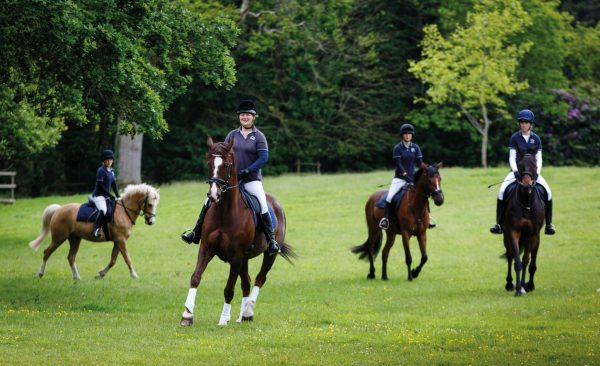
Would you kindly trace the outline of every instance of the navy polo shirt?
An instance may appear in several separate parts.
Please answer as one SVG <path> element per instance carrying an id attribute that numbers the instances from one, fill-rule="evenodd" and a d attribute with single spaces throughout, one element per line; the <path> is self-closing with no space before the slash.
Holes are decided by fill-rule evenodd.
<path id="1" fill-rule="evenodd" d="M 248 169 L 259 159 L 259 150 L 268 153 L 268 144 L 265 135 L 253 125 L 252 130 L 245 138 L 243 135 L 241 126 L 238 128 L 229 132 L 225 140 L 228 143 L 232 137 L 234 140 L 233 148 L 235 156 L 238 174 L 241 170 L 247 169 L 251 170 L 247 181 L 262 180 L 261 168 L 265 165 L 266 161 L 253 166 L 252 169 Z"/>
<path id="2" fill-rule="evenodd" d="M 415 162 L 422 161 L 423 157 L 420 149 L 418 145 L 412 142 L 406 147 L 403 142 L 401 142 L 394 146 L 393 153 L 393 160 L 396 165 L 395 176 L 397 178 L 403 178 L 403 173 L 405 170 L 409 177 L 414 178 L 415 166 Z"/>
<path id="3" fill-rule="evenodd" d="M 535 156 L 539 150 L 542 150 L 542 143 L 540 137 L 536 134 L 532 132 L 530 134 L 529 141 L 526 141 L 522 135 L 521 131 L 518 131 L 510 137 L 509 144 L 509 148 L 517 150 L 517 163 L 521 160 L 525 154 L 530 154 Z"/>
<path id="4" fill-rule="evenodd" d="M 117 192 L 116 179 L 113 169 L 107 170 L 103 165 L 98 168 L 96 175 L 96 181 L 94 189 L 91 196 L 95 196 L 114 197 L 110 194 L 110 190 L 112 187 L 114 191 Z"/>

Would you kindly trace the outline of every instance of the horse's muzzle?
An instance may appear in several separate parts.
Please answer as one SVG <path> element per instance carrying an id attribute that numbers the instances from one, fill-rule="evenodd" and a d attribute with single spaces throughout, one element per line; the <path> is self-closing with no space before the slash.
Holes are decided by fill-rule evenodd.
<path id="1" fill-rule="evenodd" d="M 441 190 L 437 190 L 433 192 L 432 197 L 435 205 L 437 206 L 441 206 L 444 202 L 444 196 L 442 191 Z"/>

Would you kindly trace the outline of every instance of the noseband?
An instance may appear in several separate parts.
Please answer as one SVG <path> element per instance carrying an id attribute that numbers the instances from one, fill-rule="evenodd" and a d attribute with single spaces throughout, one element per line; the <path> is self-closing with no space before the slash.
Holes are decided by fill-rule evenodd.
<path id="1" fill-rule="evenodd" d="M 226 162 L 225 165 L 227 169 L 227 174 L 225 180 L 218 177 L 214 177 L 208 178 L 205 182 L 209 184 L 216 184 L 223 195 L 227 191 L 238 186 L 239 184 L 231 186 L 229 182 L 231 178 L 232 162 Z M 213 158 L 215 157 L 219 157 L 223 159 L 223 156 L 219 154 L 211 154 Z M 206 194 L 210 197 L 210 192 Z"/>
<path id="2" fill-rule="evenodd" d="M 141 209 L 141 214 L 144 218 L 146 220 L 152 219 L 152 218 L 156 217 L 156 215 L 152 213 L 148 213 L 147 211 L 148 197 L 148 193 L 147 193 L 144 201 L 144 205 L 142 211 Z M 127 216 L 134 226 L 136 224 L 135 222 L 129 214 L 129 210 L 130 211 L 134 213 L 137 211 L 125 206 L 121 198 L 121 200 L 116 201 L 124 208 L 124 210 Z"/>

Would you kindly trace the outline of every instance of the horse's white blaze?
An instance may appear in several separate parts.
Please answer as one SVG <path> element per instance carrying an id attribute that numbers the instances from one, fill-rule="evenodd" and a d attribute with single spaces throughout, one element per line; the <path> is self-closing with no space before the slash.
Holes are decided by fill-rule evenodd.
<path id="1" fill-rule="evenodd" d="M 219 167 L 223 164 L 223 160 L 221 156 L 216 156 L 213 161 L 214 165 L 213 178 L 218 178 L 218 173 Z M 217 200 L 218 194 L 218 188 L 216 184 L 217 183 L 212 183 L 210 187 L 210 196 L 215 200 Z"/>
<path id="2" fill-rule="evenodd" d="M 439 179 L 437 177 L 436 180 L 436 191 L 440 191 Z"/>

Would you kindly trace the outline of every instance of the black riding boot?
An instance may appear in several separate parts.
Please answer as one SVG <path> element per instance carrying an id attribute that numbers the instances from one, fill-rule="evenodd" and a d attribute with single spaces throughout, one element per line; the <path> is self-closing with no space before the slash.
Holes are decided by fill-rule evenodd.
<path id="1" fill-rule="evenodd" d="M 503 200 L 497 199 L 496 216 L 496 224 L 490 228 L 490 232 L 494 234 L 501 234 L 502 232 L 502 221 L 504 214 L 504 207 L 505 205 Z"/>
<path id="2" fill-rule="evenodd" d="M 203 221 L 206 213 L 210 206 L 210 200 L 208 200 L 203 207 L 200 213 L 195 226 L 193 230 L 185 232 L 181 234 L 181 239 L 185 242 L 189 244 L 193 243 L 195 244 L 199 244 L 201 237 L 201 230 Z"/>
<path id="3" fill-rule="evenodd" d="M 269 212 L 260 215 L 262 221 L 264 234 L 266 239 L 268 243 L 268 249 L 267 251 L 269 255 L 280 253 L 281 249 L 274 237 L 274 230 L 271 218 Z"/>
<path id="4" fill-rule="evenodd" d="M 389 212 L 389 206 L 392 204 L 385 201 L 384 202 L 384 215 L 381 220 L 380 219 L 379 226 L 380 228 L 385 230 L 389 228 L 389 222 L 388 218 Z"/>
<path id="5" fill-rule="evenodd" d="M 98 216 L 96 220 L 94 229 L 93 233 L 93 237 L 97 238 L 101 236 L 101 227 L 104 216 L 104 213 L 101 211 L 99 211 Z"/>
<path id="6" fill-rule="evenodd" d="M 546 220 L 545 233 L 547 235 L 554 235 L 556 231 L 554 226 L 552 223 L 552 200 L 548 200 L 546 204 L 545 211 L 545 222 Z"/>

